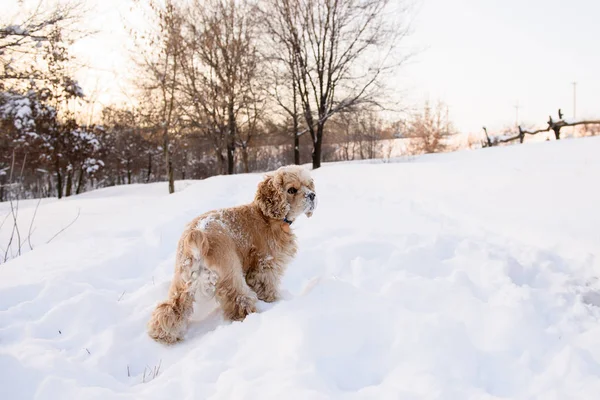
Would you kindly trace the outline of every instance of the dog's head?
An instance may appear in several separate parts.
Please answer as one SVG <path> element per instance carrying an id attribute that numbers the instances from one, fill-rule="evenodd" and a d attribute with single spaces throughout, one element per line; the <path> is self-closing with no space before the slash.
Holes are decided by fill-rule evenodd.
<path id="1" fill-rule="evenodd" d="M 255 198 L 255 201 L 261 209 L 262 213 L 271 218 L 292 221 L 303 213 L 310 217 L 315 209 L 317 204 L 317 200 L 313 181 L 308 170 L 299 166 L 292 165 L 283 167 L 275 171 L 266 175 L 263 181 L 259 183 Z"/>

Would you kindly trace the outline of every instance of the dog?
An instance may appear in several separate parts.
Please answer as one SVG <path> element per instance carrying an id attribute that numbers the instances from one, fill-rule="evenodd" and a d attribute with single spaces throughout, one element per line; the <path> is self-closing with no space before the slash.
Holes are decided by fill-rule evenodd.
<path id="1" fill-rule="evenodd" d="M 148 335 L 159 343 L 171 344 L 182 340 L 186 331 L 196 295 L 200 292 L 205 296 L 216 298 L 226 320 L 241 321 L 249 314 L 256 312 L 256 301 L 274 302 L 280 299 L 279 284 L 286 267 L 297 253 L 296 236 L 289 227 L 302 214 L 311 217 L 317 205 L 314 182 L 308 170 L 299 166 L 292 165 L 282 167 L 266 175 L 258 185 L 253 202 L 239 206 L 210 211 L 195 218 L 187 225 L 178 242 L 174 274 L 168 293 L 168 299 L 158 304 L 152 314 L 147 326 Z"/>

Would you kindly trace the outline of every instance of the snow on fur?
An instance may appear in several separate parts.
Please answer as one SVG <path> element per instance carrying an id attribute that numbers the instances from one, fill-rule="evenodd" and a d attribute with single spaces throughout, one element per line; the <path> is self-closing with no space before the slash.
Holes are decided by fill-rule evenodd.
<path id="1" fill-rule="evenodd" d="M 595 399 L 600 391 L 600 212 L 600 189 L 594 183 L 600 174 L 600 137 L 427 156 L 393 164 L 330 164 L 312 173 L 321 204 L 312 218 L 299 218 L 294 224 L 300 247 L 283 280 L 285 299 L 273 305 L 260 304 L 260 311 L 242 322 L 226 323 L 210 303 L 199 304 L 185 341 L 169 348 L 156 343 L 146 336 L 145 325 L 155 304 L 166 295 L 173 268 L 177 240 L 185 224 L 204 211 L 249 202 L 263 174 L 216 177 L 197 182 L 177 182 L 176 193 L 168 196 L 166 183 L 108 188 L 57 201 L 44 199 L 37 213 L 32 250 L 0 267 L 0 399 L 155 399 L 180 398 L 307 399 L 567 399 Z M 36 201 L 21 202 L 18 218 L 29 225 Z M 79 220 L 49 244 L 44 243 L 80 211 Z M 8 231 L 0 229 L 0 244 L 6 244 Z M 2 202 L 0 212 L 3 217 L 10 208 Z"/>

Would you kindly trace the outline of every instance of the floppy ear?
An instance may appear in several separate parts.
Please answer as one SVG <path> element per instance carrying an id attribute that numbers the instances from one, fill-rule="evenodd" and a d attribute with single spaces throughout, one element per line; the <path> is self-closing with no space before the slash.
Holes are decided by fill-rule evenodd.
<path id="1" fill-rule="evenodd" d="M 276 174 L 272 175 L 266 176 L 264 180 L 260 182 L 255 196 L 255 200 L 264 215 L 274 219 L 283 219 L 286 215 L 290 207 L 286 200 L 285 194 L 283 188 L 282 177 Z"/>

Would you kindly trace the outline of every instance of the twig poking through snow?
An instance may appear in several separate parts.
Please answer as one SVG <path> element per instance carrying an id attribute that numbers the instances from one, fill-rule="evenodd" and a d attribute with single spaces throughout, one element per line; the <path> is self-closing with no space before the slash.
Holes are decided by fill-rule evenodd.
<path id="1" fill-rule="evenodd" d="M 85 349 L 89 355 L 91 355 L 90 351 L 86 348 Z"/>
<path id="2" fill-rule="evenodd" d="M 124 290 L 120 297 L 119 297 L 117 301 L 119 302 L 123 297 L 125 293 L 125 290 Z"/>
<path id="3" fill-rule="evenodd" d="M 33 249 L 31 242 L 31 239 L 33 223 L 34 223 L 38 209 L 42 199 L 40 198 L 37 203 L 35 208 L 34 212 L 30 225 L 27 238 L 30 249 L 30 250 L 34 250 Z"/>
<path id="4" fill-rule="evenodd" d="M 13 203 L 12 198 L 10 199 L 11 213 L 13 214 L 14 226 L 14 231 L 16 231 L 17 235 L 18 251 L 18 255 L 21 255 L 21 238 L 20 231 L 18 225 L 18 221 L 19 202 L 19 198 L 17 197 L 16 207 L 13 207 Z M 12 242 L 12 237 L 11 240 Z"/>
<path id="5" fill-rule="evenodd" d="M 160 370 L 162 363 L 162 359 L 160 359 L 158 365 L 153 368 L 151 368 L 148 366 L 144 367 L 143 383 L 146 383 L 146 374 L 147 370 L 149 372 L 148 377 L 149 378 L 148 382 L 156 378 L 160 372 Z"/>
<path id="6" fill-rule="evenodd" d="M 159 363 L 157 367 L 155 367 L 155 370 L 153 375 L 153 379 L 159 374 L 161 365 L 162 364 L 162 360 L 163 359 L 159 360 Z"/>
<path id="7" fill-rule="evenodd" d="M 47 244 L 49 243 L 61 233 L 64 231 L 77 221 L 78 217 L 79 219 L 81 209 L 79 208 L 78 207 L 78 212 L 76 217 L 75 217 L 73 221 L 63 228 L 45 243 Z"/>
<path id="8" fill-rule="evenodd" d="M 7 247 L 4 252 L 3 262 L 6 262 L 8 259 L 8 253 L 10 248 L 11 250 L 12 241 L 14 237 L 14 227 L 13 225 L 13 230 L 10 237 Z"/>
<path id="9" fill-rule="evenodd" d="M 8 212 L 2 221 L 2 223 L 0 223 L 0 229 L 1 229 L 5 222 L 11 214 L 9 213 Z"/>

